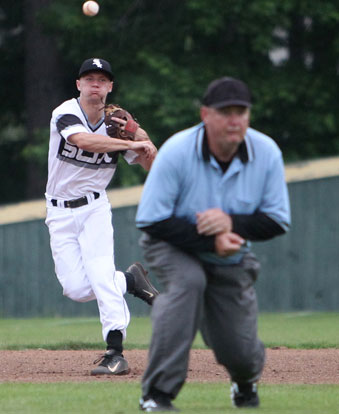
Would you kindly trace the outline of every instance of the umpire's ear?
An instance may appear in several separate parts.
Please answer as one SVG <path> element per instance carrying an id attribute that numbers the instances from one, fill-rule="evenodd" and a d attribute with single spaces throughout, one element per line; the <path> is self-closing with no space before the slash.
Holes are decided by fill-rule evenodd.
<path id="1" fill-rule="evenodd" d="M 209 114 L 209 110 L 211 109 L 205 106 L 201 106 L 200 109 L 200 116 L 202 121 L 206 121 L 205 120 Z"/>

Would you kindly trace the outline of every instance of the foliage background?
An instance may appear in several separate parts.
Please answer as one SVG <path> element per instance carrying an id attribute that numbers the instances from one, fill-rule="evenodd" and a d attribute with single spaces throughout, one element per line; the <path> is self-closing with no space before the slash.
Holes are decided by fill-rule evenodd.
<path id="1" fill-rule="evenodd" d="M 2 64 L 0 68 L 0 171 L 2 182 L 0 189 L 0 203 L 43 197 L 47 174 L 48 130 L 51 111 L 64 100 L 77 95 L 74 82 L 81 62 L 88 57 L 101 57 L 111 62 L 115 75 L 115 88 L 110 100 L 125 106 L 136 116 L 158 147 L 172 134 L 199 121 L 198 111 L 199 101 L 208 83 L 215 78 L 227 75 L 241 78 L 251 86 L 253 97 L 252 126 L 273 137 L 284 153 L 285 162 L 339 154 L 338 113 L 339 0 L 323 0 L 317 3 L 306 0 L 287 0 L 280 2 L 273 0 L 119 0 L 100 0 L 100 13 L 95 17 L 86 17 L 81 13 L 82 0 L 19 0 L 0 5 L 0 49 Z M 144 182 L 145 174 L 139 167 L 129 168 L 122 162 L 111 186 L 127 186 Z"/>

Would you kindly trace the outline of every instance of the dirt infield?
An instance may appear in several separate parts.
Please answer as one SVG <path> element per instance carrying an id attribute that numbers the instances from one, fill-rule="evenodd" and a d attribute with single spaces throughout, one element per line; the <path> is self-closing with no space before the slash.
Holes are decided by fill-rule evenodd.
<path id="1" fill-rule="evenodd" d="M 101 353 L 100 351 L 62 351 L 29 350 L 25 351 L 0 351 L 0 383 L 7 382 L 29 382 L 40 383 L 61 382 L 140 381 L 147 359 L 147 351 L 141 350 L 125 351 L 124 355 L 128 361 L 131 369 L 130 375 L 122 376 L 90 376 L 90 370 L 94 367 L 93 362 Z M 301 350 L 296 350 L 279 348 L 267 350 L 267 361 L 261 382 L 273 384 L 284 383 L 307 384 L 339 384 L 339 349 Z M 224 369 L 216 363 L 212 352 L 208 350 L 192 350 L 188 375 L 188 381 L 211 382 L 227 381 L 228 377 Z"/>

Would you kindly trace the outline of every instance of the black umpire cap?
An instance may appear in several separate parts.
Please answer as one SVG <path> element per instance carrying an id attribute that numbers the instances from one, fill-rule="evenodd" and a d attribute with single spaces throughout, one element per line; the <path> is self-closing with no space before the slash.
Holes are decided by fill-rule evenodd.
<path id="1" fill-rule="evenodd" d="M 203 97 L 202 102 L 203 105 L 208 107 L 219 108 L 230 106 L 240 106 L 251 107 L 251 94 L 249 89 L 247 85 L 242 81 L 234 78 L 228 77 L 222 77 L 211 82 L 208 86 Z"/>
<path id="2" fill-rule="evenodd" d="M 85 74 L 89 72 L 97 71 L 98 72 L 102 72 L 106 74 L 112 82 L 113 78 L 113 75 L 111 67 L 109 63 L 105 60 L 98 58 L 92 58 L 84 61 L 81 66 L 79 72 L 79 78 Z"/>

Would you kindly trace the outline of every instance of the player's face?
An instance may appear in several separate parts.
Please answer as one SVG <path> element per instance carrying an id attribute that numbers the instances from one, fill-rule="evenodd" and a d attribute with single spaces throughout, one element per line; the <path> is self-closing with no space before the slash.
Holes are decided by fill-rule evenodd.
<path id="1" fill-rule="evenodd" d="M 249 125 L 250 116 L 250 112 L 249 108 L 242 106 L 230 106 L 219 109 L 209 108 L 202 108 L 202 118 L 204 122 L 210 139 L 215 140 L 222 141 L 228 144 L 240 144 L 243 140 L 247 129 Z"/>
<path id="2" fill-rule="evenodd" d="M 89 72 L 76 81 L 77 88 L 80 92 L 80 97 L 87 100 L 95 103 L 97 101 L 104 102 L 108 93 L 112 91 L 113 83 L 104 73 L 100 72 Z"/>

